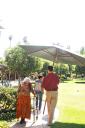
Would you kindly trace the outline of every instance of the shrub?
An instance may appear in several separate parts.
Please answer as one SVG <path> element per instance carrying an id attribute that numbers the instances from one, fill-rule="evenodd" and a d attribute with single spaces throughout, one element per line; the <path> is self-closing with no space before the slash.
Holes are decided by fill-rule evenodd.
<path id="1" fill-rule="evenodd" d="M 12 88 L 9 88 L 3 87 L 1 88 L 0 89 L 0 120 L 11 120 L 15 118 L 16 104 L 16 89 Z"/>

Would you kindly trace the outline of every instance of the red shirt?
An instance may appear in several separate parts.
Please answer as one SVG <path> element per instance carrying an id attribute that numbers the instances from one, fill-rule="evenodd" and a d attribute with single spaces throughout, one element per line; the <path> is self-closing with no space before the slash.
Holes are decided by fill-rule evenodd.
<path id="1" fill-rule="evenodd" d="M 44 90 L 51 91 L 57 91 L 59 82 L 59 78 L 56 74 L 52 73 L 50 73 L 43 79 L 42 86 L 44 88 L 46 89 Z"/>

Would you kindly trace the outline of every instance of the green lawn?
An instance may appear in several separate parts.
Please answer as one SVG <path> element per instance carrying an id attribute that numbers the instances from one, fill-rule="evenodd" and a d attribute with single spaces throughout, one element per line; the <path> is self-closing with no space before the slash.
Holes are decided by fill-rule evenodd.
<path id="1" fill-rule="evenodd" d="M 85 84 L 69 82 L 70 83 L 61 83 L 59 86 L 59 93 L 58 104 L 57 104 L 59 111 L 59 117 L 56 122 L 57 123 L 53 124 L 52 128 L 55 128 L 53 127 L 58 128 L 85 128 Z"/>

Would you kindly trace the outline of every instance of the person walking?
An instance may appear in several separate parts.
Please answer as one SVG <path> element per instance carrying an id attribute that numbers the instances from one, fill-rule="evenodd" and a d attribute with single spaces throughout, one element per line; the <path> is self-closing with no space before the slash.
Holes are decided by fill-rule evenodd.
<path id="1" fill-rule="evenodd" d="M 21 124 L 26 123 L 25 120 L 25 118 L 30 119 L 31 117 L 31 101 L 30 92 L 32 92 L 35 96 L 35 94 L 32 87 L 30 80 L 27 76 L 25 79 L 24 77 L 24 79 L 20 85 L 18 89 L 17 96 L 16 111 L 16 117 L 17 119 L 21 118 L 20 123 Z"/>
<path id="2" fill-rule="evenodd" d="M 53 120 L 54 112 L 57 102 L 58 98 L 58 90 L 59 80 L 59 76 L 57 74 L 53 73 L 53 66 L 48 66 L 48 75 L 44 77 L 42 84 L 42 89 L 45 89 L 46 91 L 46 100 L 47 104 L 48 116 L 48 125 L 51 125 Z"/>
<path id="3" fill-rule="evenodd" d="M 43 77 L 44 79 L 43 75 L 39 75 L 38 78 L 35 83 L 35 87 L 34 91 L 35 89 L 36 99 L 36 108 L 40 109 L 39 110 L 40 113 L 41 110 L 42 102 L 42 98 L 43 94 L 41 84 L 42 86 Z"/>

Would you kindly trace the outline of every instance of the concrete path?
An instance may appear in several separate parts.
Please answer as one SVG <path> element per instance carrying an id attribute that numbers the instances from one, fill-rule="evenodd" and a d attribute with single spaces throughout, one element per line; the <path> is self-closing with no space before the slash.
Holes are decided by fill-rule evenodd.
<path id="1" fill-rule="evenodd" d="M 27 120 L 26 118 L 26 124 L 20 124 L 19 121 L 15 122 L 9 126 L 11 127 L 9 128 L 50 128 L 50 126 L 47 126 L 48 117 L 47 114 L 47 106 L 45 107 L 45 111 L 43 115 L 44 102 L 43 101 L 42 106 L 41 111 L 42 109 L 41 113 L 38 114 L 38 118 L 34 123 L 33 120 L 33 114 L 31 114 L 31 120 Z M 59 113 L 58 109 L 56 109 L 55 112 L 54 118 L 53 122 L 57 121 L 57 120 Z"/>

